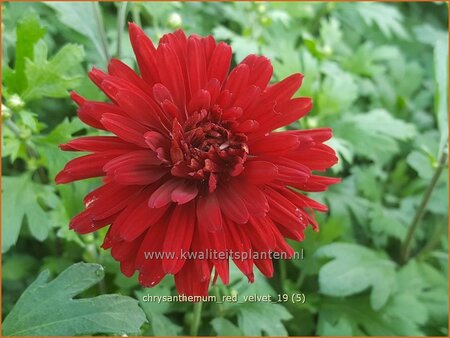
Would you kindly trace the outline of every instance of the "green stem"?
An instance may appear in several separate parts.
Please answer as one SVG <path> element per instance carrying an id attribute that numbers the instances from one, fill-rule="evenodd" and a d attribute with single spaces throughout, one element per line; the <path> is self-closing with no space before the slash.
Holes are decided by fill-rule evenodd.
<path id="1" fill-rule="evenodd" d="M 216 302 L 218 310 L 220 317 L 223 317 L 224 312 L 223 308 L 223 304 L 219 302 L 223 301 L 222 300 L 222 298 L 220 294 L 220 290 L 217 284 L 213 288 L 215 296 L 216 296 Z"/>
<path id="2" fill-rule="evenodd" d="M 11 118 L 8 119 L 4 121 L 5 126 L 8 128 L 12 131 L 17 138 L 22 139 L 23 139 L 20 128 L 17 125 Z M 27 153 L 30 158 L 37 160 L 40 158 L 39 153 L 31 146 L 29 142 L 28 143 L 26 139 L 22 141 L 24 141 L 25 148 Z M 42 183 L 44 183 L 48 182 L 47 177 L 45 171 L 42 167 L 38 167 L 37 172 Z"/>
<path id="3" fill-rule="evenodd" d="M 433 191 L 439 179 L 442 172 L 446 165 L 447 159 L 447 155 L 444 150 L 440 155 L 438 165 L 428 186 L 424 194 L 421 202 L 416 213 L 414 218 L 411 223 L 406 237 L 401 250 L 401 262 L 405 263 L 409 258 L 414 237 L 415 234 L 422 219 L 425 214 L 427 206 L 431 197 Z"/>
<path id="4" fill-rule="evenodd" d="M 119 6 L 118 16 L 117 23 L 117 46 L 116 57 L 120 59 L 121 55 L 122 44 L 123 32 L 123 26 L 124 28 L 127 12 L 127 7 L 128 3 L 126 2 L 121 2 Z"/>
<path id="5" fill-rule="evenodd" d="M 447 228 L 447 226 L 446 222 L 442 222 L 436 229 L 433 236 L 431 238 L 425 245 L 417 254 L 417 256 L 425 256 L 429 253 L 433 251 L 439 244 L 441 240 L 443 235 L 444 235 Z"/>
<path id="6" fill-rule="evenodd" d="M 281 259 L 279 260 L 280 276 L 280 287 L 283 292 L 284 290 L 284 282 L 286 279 L 286 264 L 285 260 Z"/>
<path id="7" fill-rule="evenodd" d="M 100 6 L 98 2 L 93 2 L 92 4 L 94 8 L 94 10 L 95 18 L 98 30 L 100 35 L 104 56 L 107 62 L 110 58 L 108 48 L 106 33 L 104 29 L 103 19 L 102 16 Z"/>
<path id="8" fill-rule="evenodd" d="M 192 336 L 197 336 L 199 327 L 200 325 L 201 318 L 202 304 L 203 304 L 201 300 L 200 302 L 194 304 L 194 311 L 193 309 L 194 316 L 190 332 L 191 337 Z"/>
<path id="9" fill-rule="evenodd" d="M 139 26 L 142 27 L 142 25 L 140 15 L 140 9 L 139 4 L 133 3 L 131 8 L 132 16 L 134 23 L 135 23 Z"/>

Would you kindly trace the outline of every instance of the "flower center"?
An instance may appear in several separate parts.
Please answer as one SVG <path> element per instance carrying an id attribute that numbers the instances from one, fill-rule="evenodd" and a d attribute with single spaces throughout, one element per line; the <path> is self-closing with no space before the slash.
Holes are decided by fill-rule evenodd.
<path id="1" fill-rule="evenodd" d="M 209 187 L 210 192 L 215 190 L 219 181 L 227 181 L 230 177 L 239 175 L 244 169 L 243 164 L 248 156 L 247 138 L 244 134 L 233 132 L 233 128 L 237 123 L 231 120 L 223 121 L 220 118 L 220 111 L 216 110 L 210 111 L 203 109 L 189 117 L 183 126 L 175 120 L 173 127 L 172 134 L 171 156 L 173 165 L 171 173 L 175 176 L 189 178 L 200 181 Z"/>

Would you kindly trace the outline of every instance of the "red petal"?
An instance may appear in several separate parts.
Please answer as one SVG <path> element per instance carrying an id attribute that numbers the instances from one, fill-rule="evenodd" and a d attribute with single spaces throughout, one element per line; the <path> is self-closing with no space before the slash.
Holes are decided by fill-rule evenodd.
<path id="1" fill-rule="evenodd" d="M 144 138 L 144 134 L 148 131 L 148 129 L 131 119 L 119 115 L 111 114 L 104 114 L 101 119 L 102 124 L 110 131 L 117 135 L 119 137 L 128 142 L 130 142 L 142 147 L 147 148 L 147 145 Z"/>
<path id="2" fill-rule="evenodd" d="M 112 151 L 104 151 L 104 152 L 87 155 L 73 159 L 66 164 L 63 170 L 56 175 L 55 180 L 57 184 L 67 183 L 83 179 L 101 176 L 105 175 L 103 168 L 105 164 L 117 156 L 122 155 L 125 150 L 114 150 Z"/>
<path id="3" fill-rule="evenodd" d="M 241 177 L 249 183 L 254 184 L 265 184 L 270 182 L 276 178 L 278 173 L 277 167 L 272 163 L 265 161 L 261 161 L 256 160 L 252 161 L 247 161 L 244 165 L 245 169 L 241 175 Z"/>
<path id="4" fill-rule="evenodd" d="M 197 203 L 197 216 L 198 224 L 200 228 L 205 229 L 210 232 L 215 232 L 219 231 L 222 227 L 222 215 L 220 210 L 220 206 L 218 201 L 216 193 L 212 192 L 204 196 L 199 196 Z"/>
<path id="5" fill-rule="evenodd" d="M 212 54 L 208 68 L 208 78 L 210 79 L 214 78 L 220 81 L 222 85 L 228 73 L 231 61 L 232 53 L 231 47 L 225 43 L 221 42 L 215 48 Z"/>
<path id="6" fill-rule="evenodd" d="M 144 81 L 138 76 L 134 70 L 127 65 L 121 61 L 117 59 L 111 59 L 108 65 L 108 72 L 112 75 L 123 79 L 135 85 L 141 89 L 145 93 L 150 92 L 151 86 Z"/>
<path id="7" fill-rule="evenodd" d="M 296 149 L 299 145 L 298 137 L 294 135 L 288 135 L 281 133 L 273 133 L 254 141 L 253 140 L 248 144 L 250 153 L 251 155 L 259 154 L 266 155 L 270 154 L 277 155 L 281 155 Z"/>
<path id="8" fill-rule="evenodd" d="M 303 75 L 299 73 L 291 75 L 288 77 L 277 83 L 268 87 L 266 91 L 264 96 L 267 98 L 273 98 L 278 100 L 283 99 L 291 98 L 300 87 L 303 79 Z"/>
<path id="9" fill-rule="evenodd" d="M 241 62 L 247 64 L 250 68 L 250 74 L 249 83 L 250 83 L 264 90 L 269 82 L 272 76 L 273 70 L 270 60 L 263 56 L 249 55 Z"/>
<path id="10" fill-rule="evenodd" d="M 79 151 L 98 152 L 111 150 L 118 149 L 124 149 L 133 150 L 138 148 L 135 145 L 125 142 L 121 139 L 117 137 L 113 136 L 88 136 L 86 137 L 82 137 L 72 140 L 65 144 L 61 144 L 60 148 L 65 151 Z"/>
<path id="11" fill-rule="evenodd" d="M 183 74 L 182 68 L 179 59 L 177 55 L 171 47 L 167 44 L 160 44 L 157 51 L 157 60 L 159 64 L 164 75 L 161 79 L 161 83 L 168 88 L 175 102 L 180 110 L 184 111 L 185 104 L 186 100 L 186 95 Z"/>
<path id="12" fill-rule="evenodd" d="M 171 196 L 172 201 L 177 203 L 180 204 L 184 204 L 190 201 L 196 197 L 198 193 L 198 189 L 196 185 L 187 183 L 186 184 L 180 185 L 172 191 Z"/>
<path id="13" fill-rule="evenodd" d="M 174 190 L 179 186 L 184 184 L 182 179 L 174 178 L 169 180 L 164 183 L 153 193 L 148 202 L 149 208 L 159 208 L 171 202 L 171 195 Z"/>
<path id="14" fill-rule="evenodd" d="M 186 260 L 186 259 L 181 256 L 183 252 L 188 252 L 192 239 L 195 221 L 195 215 L 191 209 L 195 207 L 195 203 L 190 203 L 188 204 L 176 206 L 172 214 L 172 216 L 169 222 L 168 227 L 163 246 L 163 252 L 168 254 L 169 258 L 172 252 L 175 256 L 173 260 L 168 258 L 163 259 L 163 268 L 165 272 L 175 274 L 182 268 Z"/>
<path id="15" fill-rule="evenodd" d="M 198 37 L 192 36 L 188 38 L 187 49 L 187 67 L 189 82 L 190 92 L 192 97 L 196 93 L 201 89 L 205 88 L 207 81 L 207 77 L 206 60 L 203 48 L 202 47 L 201 41 Z"/>
<path id="16" fill-rule="evenodd" d="M 144 80 L 151 85 L 159 81 L 159 77 L 158 68 L 156 62 L 156 50 L 153 44 L 140 27 L 133 23 L 129 23 L 129 28 L 130 40 L 134 51 L 141 74 Z"/>
<path id="17" fill-rule="evenodd" d="M 247 208 L 245 204 L 242 199 L 236 191 L 230 187 L 224 187 L 218 191 L 218 198 L 221 210 L 222 210 L 223 214 L 231 220 L 239 224 L 244 224 L 248 221 L 249 215 Z"/>

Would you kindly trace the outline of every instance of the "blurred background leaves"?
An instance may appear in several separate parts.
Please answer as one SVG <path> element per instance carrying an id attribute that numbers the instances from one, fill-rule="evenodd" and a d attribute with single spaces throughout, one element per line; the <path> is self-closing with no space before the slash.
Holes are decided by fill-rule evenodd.
<path id="1" fill-rule="evenodd" d="M 274 279 L 268 280 L 258 273 L 255 284 L 249 285 L 233 268 L 230 286 L 212 286 L 211 295 L 260 295 L 305 294 L 306 303 L 203 303 L 198 335 L 448 335 L 448 171 L 447 167 L 448 121 L 448 3 L 302 3 L 298 2 L 186 3 L 173 2 L 107 3 L 44 2 L 40 3 L 2 3 L 2 201 L 3 303 L 4 335 L 20 331 L 20 322 L 12 324 L 14 316 L 30 306 L 29 294 L 42 283 L 42 298 L 47 291 L 60 296 L 52 305 L 69 315 L 70 304 L 61 283 L 78 269 L 97 269 L 97 265 L 72 265 L 80 261 L 104 266 L 104 278 L 95 277 L 88 283 L 71 277 L 83 299 L 104 294 L 118 294 L 138 299 L 140 305 L 123 296 L 109 295 L 127 303 L 114 309 L 119 317 L 135 313 L 135 321 L 118 322 L 102 316 L 102 304 L 95 300 L 88 309 L 101 325 L 86 325 L 82 322 L 51 332 L 55 334 L 95 334 L 188 335 L 193 324 L 192 303 L 155 304 L 142 301 L 144 295 L 175 295 L 173 283 L 168 277 L 154 289 L 140 289 L 136 277 L 125 278 L 108 252 L 99 249 L 104 233 L 80 236 L 67 229 L 70 218 L 82 209 L 82 197 L 98 183 L 95 179 L 64 186 L 54 186 L 54 176 L 73 155 L 61 152 L 57 146 L 75 136 L 96 133 L 76 120 L 75 106 L 68 98 L 68 91 L 74 89 L 92 100 L 106 99 L 88 80 L 86 73 L 93 65 L 105 69 L 109 57 L 119 57 L 131 66 L 136 66 L 127 35 L 126 21 L 137 22 L 155 42 L 165 33 L 181 27 L 189 34 L 212 35 L 233 45 L 235 65 L 250 53 L 266 54 L 274 64 L 274 81 L 296 72 L 305 74 L 304 83 L 297 95 L 313 97 L 315 107 L 307 117 L 288 127 L 292 129 L 331 126 L 336 136 L 328 143 L 337 150 L 340 160 L 331 173 L 342 178 L 342 183 L 317 196 L 331 206 L 328 214 L 318 216 L 321 232 L 308 231 L 304 243 L 291 243 L 295 250 L 304 250 L 304 260 L 278 262 Z M 44 285 L 49 275 L 58 279 Z M 77 272 L 89 278 L 90 272 Z M 32 329 L 26 334 L 40 334 Z"/>

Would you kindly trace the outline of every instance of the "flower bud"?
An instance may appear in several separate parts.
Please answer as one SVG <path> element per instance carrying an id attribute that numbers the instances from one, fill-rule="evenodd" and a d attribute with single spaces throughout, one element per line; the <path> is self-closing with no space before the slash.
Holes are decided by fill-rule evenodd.
<path id="1" fill-rule="evenodd" d="M 182 23 L 182 18 L 178 13 L 174 12 L 170 14 L 167 21 L 168 26 L 173 29 L 181 27 Z"/>

